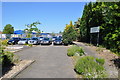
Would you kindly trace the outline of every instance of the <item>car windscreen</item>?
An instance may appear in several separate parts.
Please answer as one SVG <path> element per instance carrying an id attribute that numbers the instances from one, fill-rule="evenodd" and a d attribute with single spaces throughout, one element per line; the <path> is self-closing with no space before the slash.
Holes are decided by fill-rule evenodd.
<path id="1" fill-rule="evenodd" d="M 36 38 L 32 38 L 32 40 L 39 40 Z"/>
<path id="2" fill-rule="evenodd" d="M 22 38 L 21 40 L 28 40 L 26 38 Z"/>
<path id="3" fill-rule="evenodd" d="M 12 38 L 12 40 L 17 40 L 21 38 L 19 38 Z"/>
<path id="4" fill-rule="evenodd" d="M 38 38 L 42 38 L 44 37 L 40 37 Z"/>
<path id="5" fill-rule="evenodd" d="M 49 38 L 44 38 L 44 40 L 49 40 Z"/>
<path id="6" fill-rule="evenodd" d="M 51 37 L 54 38 L 58 38 L 56 37 Z"/>
<path id="7" fill-rule="evenodd" d="M 61 40 L 61 38 L 57 38 L 54 40 Z"/>

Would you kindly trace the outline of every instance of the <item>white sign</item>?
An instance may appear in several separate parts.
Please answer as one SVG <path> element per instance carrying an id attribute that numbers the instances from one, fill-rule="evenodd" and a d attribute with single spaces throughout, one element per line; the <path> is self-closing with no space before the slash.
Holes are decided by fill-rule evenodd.
<path id="1" fill-rule="evenodd" d="M 93 27 L 90 29 L 90 33 L 95 33 L 99 32 L 100 27 L 99 26 L 97 27 Z"/>

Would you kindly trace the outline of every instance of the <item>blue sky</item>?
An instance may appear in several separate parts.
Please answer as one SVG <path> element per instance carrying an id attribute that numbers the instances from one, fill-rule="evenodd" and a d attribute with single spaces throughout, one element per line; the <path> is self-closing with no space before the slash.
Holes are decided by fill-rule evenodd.
<path id="1" fill-rule="evenodd" d="M 54 32 L 56 33 L 60 31 L 63 31 L 66 24 L 69 24 L 70 21 L 74 21 L 73 22 L 77 21 L 78 18 L 82 16 L 82 11 L 83 13 L 84 5 L 87 3 L 85 2 L 3 2 L 2 5 L 2 27 L 3 25 L 2 30 L 3 28 L 6 24 L 12 24 L 15 30 L 22 30 L 26 28 L 25 25 L 25 24 L 29 24 L 33 22 L 37 21 L 41 22 L 41 24 L 37 26 L 41 31 L 48 32 Z"/>

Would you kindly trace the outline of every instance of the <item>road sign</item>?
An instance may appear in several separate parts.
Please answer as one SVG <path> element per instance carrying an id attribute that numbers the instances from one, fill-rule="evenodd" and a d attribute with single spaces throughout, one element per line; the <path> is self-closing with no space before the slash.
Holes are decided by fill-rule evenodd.
<path id="1" fill-rule="evenodd" d="M 94 27 L 90 28 L 90 33 L 95 33 L 99 32 L 100 27 L 98 26 L 99 27 Z"/>

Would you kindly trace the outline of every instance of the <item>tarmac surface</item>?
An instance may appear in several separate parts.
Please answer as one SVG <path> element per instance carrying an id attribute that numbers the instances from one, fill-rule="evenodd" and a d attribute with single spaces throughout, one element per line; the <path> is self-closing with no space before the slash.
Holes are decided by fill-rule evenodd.
<path id="1" fill-rule="evenodd" d="M 20 57 L 20 59 L 29 60 L 35 60 L 35 62 L 28 67 L 26 69 L 16 76 L 16 78 L 74 78 L 76 77 L 76 73 L 75 73 L 73 64 L 72 63 L 72 59 L 67 56 L 67 50 L 68 46 L 61 46 L 57 45 L 59 46 L 47 45 L 39 45 L 37 46 L 23 50 L 23 51 L 18 52 L 14 53 Z"/>

